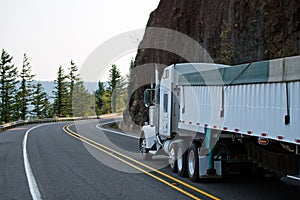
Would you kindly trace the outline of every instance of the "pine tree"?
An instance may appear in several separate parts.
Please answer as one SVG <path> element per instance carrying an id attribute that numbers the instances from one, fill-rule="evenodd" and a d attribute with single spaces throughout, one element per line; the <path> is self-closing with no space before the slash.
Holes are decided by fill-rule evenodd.
<path id="1" fill-rule="evenodd" d="M 13 57 L 8 54 L 3 48 L 2 50 L 0 64 L 0 96 L 1 121 L 6 123 L 15 119 L 14 113 L 16 113 L 16 109 L 17 109 L 15 100 L 16 92 L 16 87 L 15 87 L 18 82 L 17 80 L 18 74 L 17 69 L 12 62 Z"/>
<path id="2" fill-rule="evenodd" d="M 139 88 L 138 90 L 137 81 L 137 75 L 135 70 L 134 69 L 135 65 L 135 61 L 134 58 L 132 58 L 130 64 L 128 78 L 128 89 L 127 89 L 130 94 L 130 96 L 127 95 L 127 101 L 129 105 L 128 104 L 129 108 L 133 102 L 137 101 L 141 98 L 141 94 Z"/>
<path id="3" fill-rule="evenodd" d="M 26 54 L 24 54 L 22 68 L 20 73 L 21 83 L 19 90 L 17 94 L 17 98 L 18 100 L 17 105 L 18 103 L 19 112 L 16 114 L 18 118 L 24 120 L 26 119 L 26 115 L 28 115 L 28 106 L 29 106 L 32 99 L 33 86 L 32 83 L 33 79 L 35 75 L 32 75 L 31 71 L 31 67 Z"/>
<path id="4" fill-rule="evenodd" d="M 73 98 L 72 104 L 73 116 L 79 117 L 84 116 L 94 115 L 94 98 L 87 90 L 84 86 L 84 85 L 82 81 L 79 81 L 75 83 L 73 90 Z"/>
<path id="5" fill-rule="evenodd" d="M 99 114 L 107 114 L 112 112 L 111 105 L 111 97 L 112 95 L 110 90 L 105 90 L 103 96 L 102 95 L 103 104 Z"/>
<path id="6" fill-rule="evenodd" d="M 103 106 L 103 96 L 105 91 L 103 82 L 100 82 L 99 80 L 98 84 L 98 88 L 95 92 L 94 94 L 95 96 L 96 111 L 97 115 L 102 114 L 101 112 L 100 114 L 100 111 Z"/>
<path id="7" fill-rule="evenodd" d="M 111 99 L 111 108 L 113 113 L 117 112 L 116 111 L 116 106 L 117 100 L 116 102 L 117 95 L 116 91 L 114 91 L 116 88 L 118 83 L 120 82 L 121 74 L 119 70 L 116 66 L 117 65 L 112 65 L 112 68 L 108 71 L 110 72 L 109 77 L 109 83 L 111 94 L 112 94 Z"/>
<path id="8" fill-rule="evenodd" d="M 136 87 L 135 76 L 134 72 L 135 60 L 132 58 L 130 62 L 129 71 L 128 75 L 127 73 L 127 78 L 129 86 L 128 90 L 129 89 L 132 89 L 130 90 L 135 91 Z"/>
<path id="9" fill-rule="evenodd" d="M 72 65 L 68 68 L 69 72 L 68 78 L 70 83 L 70 93 L 72 94 L 75 83 L 80 80 L 78 72 L 78 68 L 73 60 L 71 60 L 70 64 Z"/>
<path id="10" fill-rule="evenodd" d="M 33 99 L 31 103 L 32 104 L 34 108 L 33 107 L 32 113 L 35 117 L 40 118 L 45 118 L 50 117 L 50 105 L 46 92 L 44 92 L 44 88 L 43 88 L 42 84 L 38 83 L 34 86 L 33 97 Z"/>
<path id="11" fill-rule="evenodd" d="M 67 86 L 68 86 L 66 81 L 67 77 L 68 76 L 65 76 L 62 66 L 60 66 L 58 72 L 57 76 L 57 80 L 55 80 L 55 91 L 53 92 L 55 96 L 54 105 L 54 114 L 60 117 L 64 117 L 68 115 L 68 110 L 67 106 L 68 104 L 68 100 L 69 94 Z"/>
<path id="12" fill-rule="evenodd" d="M 78 68 L 73 60 L 71 60 L 70 64 L 72 65 L 68 68 L 69 72 L 68 76 L 67 77 L 69 84 L 69 92 L 67 108 L 68 110 L 68 115 L 71 116 L 72 116 L 72 97 L 75 84 L 80 80 L 78 72 Z"/>
<path id="13" fill-rule="evenodd" d="M 126 106 L 127 95 L 127 91 L 128 83 L 126 79 L 123 78 L 125 77 L 120 77 L 119 81 L 118 81 L 116 86 L 114 90 L 114 92 L 116 95 L 116 108 L 115 112 L 121 112 L 125 110 Z"/>

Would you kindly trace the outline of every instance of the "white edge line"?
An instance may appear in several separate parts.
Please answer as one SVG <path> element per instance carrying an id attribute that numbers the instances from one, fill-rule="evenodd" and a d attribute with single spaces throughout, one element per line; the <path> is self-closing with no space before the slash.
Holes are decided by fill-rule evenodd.
<path id="1" fill-rule="evenodd" d="M 140 138 L 137 136 L 130 135 L 128 132 L 128 134 L 117 131 L 112 130 L 101 127 L 103 125 L 108 124 L 113 122 L 107 122 L 105 123 L 97 124 L 96 127 L 97 128 L 101 130 L 110 132 L 124 136 L 133 138 L 138 139 Z"/>
<path id="2" fill-rule="evenodd" d="M 300 179 L 299 175 L 297 176 L 287 175 L 287 178 L 290 178 L 295 180 L 300 181 Z"/>
<path id="3" fill-rule="evenodd" d="M 23 155 L 25 171 L 27 178 L 28 183 L 31 195 L 33 200 L 41 200 L 41 196 L 39 191 L 38 186 L 32 172 L 28 158 L 27 151 L 27 140 L 29 132 L 36 128 L 46 125 L 50 125 L 48 124 L 42 124 L 33 127 L 26 131 L 22 144 L 23 150 Z"/>

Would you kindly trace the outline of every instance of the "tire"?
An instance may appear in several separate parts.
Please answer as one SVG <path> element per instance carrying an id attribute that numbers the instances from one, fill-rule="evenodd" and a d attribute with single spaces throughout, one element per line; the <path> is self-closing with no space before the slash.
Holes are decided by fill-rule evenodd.
<path id="1" fill-rule="evenodd" d="M 169 164 L 172 171 L 173 172 L 175 172 L 176 174 L 177 170 L 177 150 L 174 144 L 171 144 L 169 152 Z"/>
<path id="2" fill-rule="evenodd" d="M 187 164 L 187 168 L 188 176 L 191 181 L 196 182 L 199 180 L 199 161 L 197 148 L 196 144 L 192 143 L 190 147 L 189 148 L 188 153 Z"/>
<path id="3" fill-rule="evenodd" d="M 150 161 L 148 160 L 152 160 L 152 155 L 150 154 L 148 149 L 146 149 L 146 140 L 143 136 L 143 138 L 141 138 L 140 147 L 142 154 L 142 155 L 143 160 Z"/>
<path id="4" fill-rule="evenodd" d="M 183 143 L 181 141 L 178 145 L 177 156 L 177 171 L 178 175 L 183 177 L 186 176 L 187 172 L 187 152 L 185 147 Z"/>

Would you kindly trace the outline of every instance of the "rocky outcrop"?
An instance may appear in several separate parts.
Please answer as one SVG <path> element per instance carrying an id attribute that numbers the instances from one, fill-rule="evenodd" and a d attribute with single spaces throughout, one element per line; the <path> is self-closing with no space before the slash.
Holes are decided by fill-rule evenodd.
<path id="1" fill-rule="evenodd" d="M 232 64 L 249 62 L 294 55 L 298 55 L 300 51 L 300 0 L 246 0 L 242 1 L 238 0 L 216 0 L 212 1 L 202 0 L 161 0 L 157 9 L 151 13 L 147 27 L 160 27 L 175 30 L 187 35 L 200 43 L 209 53 L 216 63 L 224 63 L 224 50 L 228 50 L 227 44 L 233 53 L 232 60 Z M 150 49 L 149 50 L 139 51 L 136 57 L 136 65 L 156 62 L 168 65 L 177 62 L 181 62 L 179 58 Z M 152 37 L 146 33 L 142 42 L 148 41 L 147 37 Z M 151 38 L 158 40 L 162 40 L 162 38 Z"/>
<path id="2" fill-rule="evenodd" d="M 212 1 L 204 0 L 161 0 L 156 10 L 151 13 L 147 27 L 156 27 L 165 28 L 177 31 L 190 37 L 199 43 L 209 54 L 215 63 L 236 64 L 282 57 L 295 55 L 299 55 L 300 49 L 300 0 L 234 0 L 216 0 Z M 136 57 L 135 66 L 138 66 L 151 63 L 160 63 L 162 67 L 175 63 L 186 62 L 186 59 L 179 55 L 160 49 L 152 49 L 154 48 L 142 49 L 145 46 L 150 46 L 145 43 L 162 43 L 166 40 L 163 35 L 155 34 L 146 31 L 138 52 Z M 143 107 L 139 101 L 143 88 L 142 86 L 138 91 L 138 95 L 133 95 L 131 99 L 129 112 L 136 123 L 140 123 L 145 120 L 146 112 L 141 109 Z M 193 57 L 193 62 L 203 62 L 202 57 Z M 136 76 L 132 79 L 131 86 L 136 83 L 138 78 L 144 76 Z M 179 44 L 181 49 L 188 49 L 187 44 Z M 193 55 L 193 48 L 189 51 Z"/>

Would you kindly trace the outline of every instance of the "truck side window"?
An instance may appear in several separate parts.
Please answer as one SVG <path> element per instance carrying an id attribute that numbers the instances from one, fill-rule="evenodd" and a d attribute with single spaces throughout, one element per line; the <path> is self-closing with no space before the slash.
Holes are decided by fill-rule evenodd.
<path id="1" fill-rule="evenodd" d="M 169 70 L 168 69 L 166 70 L 165 71 L 163 75 L 163 79 L 165 79 L 169 77 Z"/>
<path id="2" fill-rule="evenodd" d="M 164 94 L 164 103 L 163 107 L 165 114 L 167 112 L 168 108 L 168 94 Z"/>

